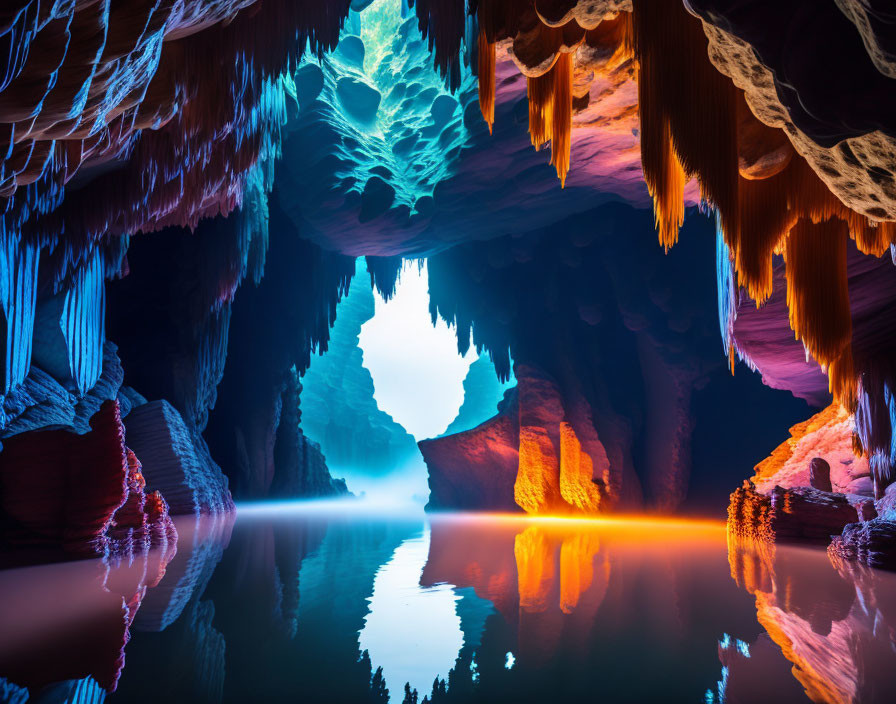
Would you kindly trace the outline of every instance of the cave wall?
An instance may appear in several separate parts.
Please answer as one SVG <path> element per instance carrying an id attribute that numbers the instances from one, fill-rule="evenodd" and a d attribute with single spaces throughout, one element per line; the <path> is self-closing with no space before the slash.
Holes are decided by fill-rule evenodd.
<path id="1" fill-rule="evenodd" d="M 735 477 L 755 462 L 753 455 L 728 458 L 728 467 L 691 465 L 691 440 L 695 425 L 719 427 L 717 412 L 705 407 L 700 417 L 693 414 L 694 391 L 730 374 L 718 352 L 718 327 L 715 298 L 713 227 L 710 220 L 695 213 L 684 226 L 691 237 L 667 255 L 651 242 L 627 235 L 649 226 L 649 214 L 621 205 L 608 205 L 581 216 L 570 217 L 556 227 L 536 235 L 461 246 L 429 259 L 431 312 L 455 324 L 461 352 L 471 337 L 479 352 L 492 355 L 499 374 L 508 374 L 511 356 L 518 385 L 517 429 L 509 432 L 519 475 L 526 471 L 538 487 L 527 501 L 531 511 L 629 510 L 646 507 L 671 512 L 686 500 L 689 487 L 719 473 Z M 458 463 L 468 467 L 473 450 L 468 447 L 472 434 L 489 432 L 489 423 L 465 433 L 420 444 L 440 476 L 450 470 L 450 444 L 457 443 Z M 800 421 L 806 405 L 796 401 L 781 414 L 742 410 L 774 430 L 782 417 Z M 765 387 L 755 396 L 761 407 L 780 407 L 779 396 Z M 563 497 L 563 467 L 571 468 L 570 483 Z M 541 473 L 554 476 L 543 484 Z"/>

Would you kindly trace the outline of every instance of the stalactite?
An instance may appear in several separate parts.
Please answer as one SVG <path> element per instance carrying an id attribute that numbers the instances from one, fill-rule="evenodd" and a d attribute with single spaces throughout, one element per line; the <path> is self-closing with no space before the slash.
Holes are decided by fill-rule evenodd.
<path id="1" fill-rule="evenodd" d="M 642 158 L 645 180 L 654 199 L 660 241 L 667 249 L 677 241 L 677 229 L 683 221 L 683 188 L 687 178 L 700 177 L 702 196 L 718 207 L 726 231 L 737 222 L 737 158 L 735 89 L 729 80 L 712 66 L 706 53 L 707 41 L 699 21 L 688 13 L 678 0 L 634 0 L 632 15 L 633 34 L 638 73 Z"/>
<path id="2" fill-rule="evenodd" d="M 403 257 L 392 257 L 366 256 L 365 260 L 370 279 L 370 285 L 382 296 L 384 300 L 388 301 L 394 296 L 400 276 L 403 263 Z"/>
<path id="3" fill-rule="evenodd" d="M 847 225 L 841 220 L 833 218 L 817 224 L 802 218 L 791 230 L 784 252 L 786 265 L 787 299 L 791 326 L 798 338 L 802 340 L 808 351 L 818 362 L 829 369 L 832 390 L 840 394 L 848 390 L 848 380 L 851 376 L 850 345 L 852 330 L 847 279 L 846 256 Z M 843 405 L 854 406 L 854 401 L 840 398 L 848 402 Z"/>
<path id="4" fill-rule="evenodd" d="M 492 132 L 494 121 L 495 91 L 495 70 L 496 60 L 495 43 L 487 39 L 485 31 L 481 29 L 479 34 L 478 49 L 479 104 L 484 119 L 488 125 L 490 135 Z"/>
<path id="5" fill-rule="evenodd" d="M 74 285 L 66 292 L 63 304 L 60 323 L 67 348 L 69 366 L 72 378 L 79 393 L 83 394 L 90 390 L 99 378 L 102 371 L 103 345 L 105 338 L 105 296 L 104 265 L 102 253 L 96 253 L 87 266 L 81 268 L 75 278 Z"/>
<path id="6" fill-rule="evenodd" d="M 788 208 L 789 195 L 787 185 L 790 172 L 789 167 L 777 175 L 763 180 L 740 179 L 739 198 L 740 221 L 733 227 L 723 227 L 727 243 L 734 253 L 735 267 L 738 273 L 738 285 L 744 288 L 757 304 L 764 302 L 772 294 L 773 284 L 772 255 L 796 220 L 796 214 Z"/>
<path id="7" fill-rule="evenodd" d="M 552 136 L 553 88 L 553 76 L 549 73 L 535 77 L 527 77 L 527 88 L 530 138 L 534 147 L 539 150 Z"/>
<path id="8" fill-rule="evenodd" d="M 555 167 L 563 188 L 570 162 L 572 119 L 572 92 L 573 74 L 572 65 L 573 57 L 572 53 L 561 52 L 551 72 L 553 80 L 553 86 L 551 144 L 552 157 L 551 162 Z"/>
<path id="9" fill-rule="evenodd" d="M 40 251 L 29 244 L 21 242 L 16 234 L 4 228 L 0 219 L 0 339 L 3 349 L 0 392 L 4 395 L 23 382 L 30 368 L 37 287 L 38 266 Z"/>
<path id="10" fill-rule="evenodd" d="M 459 79 L 459 69 L 460 51 L 465 32 L 466 22 L 465 2 L 454 0 L 409 0 L 409 6 L 415 6 L 419 29 L 424 38 L 428 38 L 429 48 L 434 54 L 434 62 L 440 73 L 446 80 L 451 90 L 457 90 Z"/>

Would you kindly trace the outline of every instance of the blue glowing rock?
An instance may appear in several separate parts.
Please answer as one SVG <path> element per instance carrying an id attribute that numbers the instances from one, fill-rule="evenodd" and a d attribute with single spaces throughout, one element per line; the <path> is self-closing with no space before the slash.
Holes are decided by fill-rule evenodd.
<path id="1" fill-rule="evenodd" d="M 165 496 L 171 515 L 211 514 L 233 510 L 227 479 L 211 458 L 203 441 L 191 433 L 178 411 L 165 400 L 157 400 L 142 405 L 132 410 L 126 420 L 126 434 L 128 445 L 139 457 L 149 490 L 157 490 Z"/>
<path id="2" fill-rule="evenodd" d="M 317 99 L 323 87 L 324 80 L 322 71 L 320 67 L 314 64 L 309 63 L 302 66 L 297 72 L 294 80 L 296 88 L 297 97 L 300 108 L 304 108 L 312 102 Z"/>
<path id="3" fill-rule="evenodd" d="M 361 81 L 351 77 L 343 77 L 338 80 L 336 91 L 337 97 L 344 110 L 352 117 L 361 122 L 371 122 L 375 118 L 381 99 L 381 94 L 376 89 Z"/>
<path id="4" fill-rule="evenodd" d="M 350 35 L 343 38 L 339 43 L 335 51 L 336 57 L 345 63 L 356 67 L 362 70 L 365 53 L 365 48 L 363 42 L 359 36 Z"/>
<path id="5" fill-rule="evenodd" d="M 392 150 L 395 155 L 405 156 L 413 150 L 420 137 L 416 133 L 399 140 L 393 145 Z"/>
<path id="6" fill-rule="evenodd" d="M 420 92 L 417 96 L 417 100 L 420 105 L 423 106 L 432 104 L 439 92 L 437 88 L 433 87 L 430 87 Z"/>
<path id="7" fill-rule="evenodd" d="M 431 107 L 431 113 L 436 126 L 443 127 L 451 120 L 455 113 L 458 106 L 458 101 L 449 95 L 441 95 L 436 97 Z"/>
<path id="8" fill-rule="evenodd" d="M 384 213 L 390 208 L 395 199 L 395 189 L 378 176 L 372 176 L 367 182 L 361 197 L 361 209 L 358 220 L 362 223 L 367 222 Z"/>
<path id="9" fill-rule="evenodd" d="M 432 196 L 425 195 L 418 198 L 415 203 L 415 209 L 418 215 L 425 217 L 429 217 L 433 214 L 435 206 Z"/>

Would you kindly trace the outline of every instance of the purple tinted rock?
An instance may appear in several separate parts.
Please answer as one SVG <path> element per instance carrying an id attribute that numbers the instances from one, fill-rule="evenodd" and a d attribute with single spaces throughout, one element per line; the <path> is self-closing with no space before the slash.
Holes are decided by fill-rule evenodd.
<path id="1" fill-rule="evenodd" d="M 841 536 L 836 537 L 829 548 L 829 553 L 841 559 L 854 560 L 879 569 L 896 570 L 896 523 L 878 518 L 867 522 L 850 524 L 845 527 Z"/>
<path id="2" fill-rule="evenodd" d="M 810 485 L 814 488 L 823 491 L 829 492 L 833 491 L 830 473 L 831 469 L 829 463 L 821 457 L 814 457 L 810 463 Z"/>

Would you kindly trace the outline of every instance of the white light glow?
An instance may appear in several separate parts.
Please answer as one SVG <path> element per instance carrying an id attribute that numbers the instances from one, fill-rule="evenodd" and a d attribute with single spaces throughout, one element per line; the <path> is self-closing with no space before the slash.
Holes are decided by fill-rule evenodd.
<path id="1" fill-rule="evenodd" d="M 364 355 L 364 365 L 372 375 L 378 407 L 389 414 L 418 440 L 441 434 L 456 416 L 464 398 L 463 381 L 477 354 L 471 349 L 464 358 L 458 354 L 455 331 L 440 319 L 433 327 L 429 313 L 428 278 L 425 264 L 420 268 L 416 262 L 405 262 L 394 298 L 387 302 L 376 296 L 374 317 L 361 327 L 360 346 Z"/>
<path id="2" fill-rule="evenodd" d="M 419 692 L 420 698 L 430 693 L 435 677 L 447 678 L 463 645 L 463 635 L 455 604 L 459 599 L 451 585 L 443 584 L 428 588 L 420 587 L 420 581 L 428 555 L 430 538 L 428 528 L 422 536 L 404 541 L 395 551 L 390 561 L 381 567 L 376 576 L 370 604 L 370 612 L 359 635 L 360 650 L 369 652 L 373 669 L 382 667 L 391 702 L 401 702 L 406 681 Z"/>

